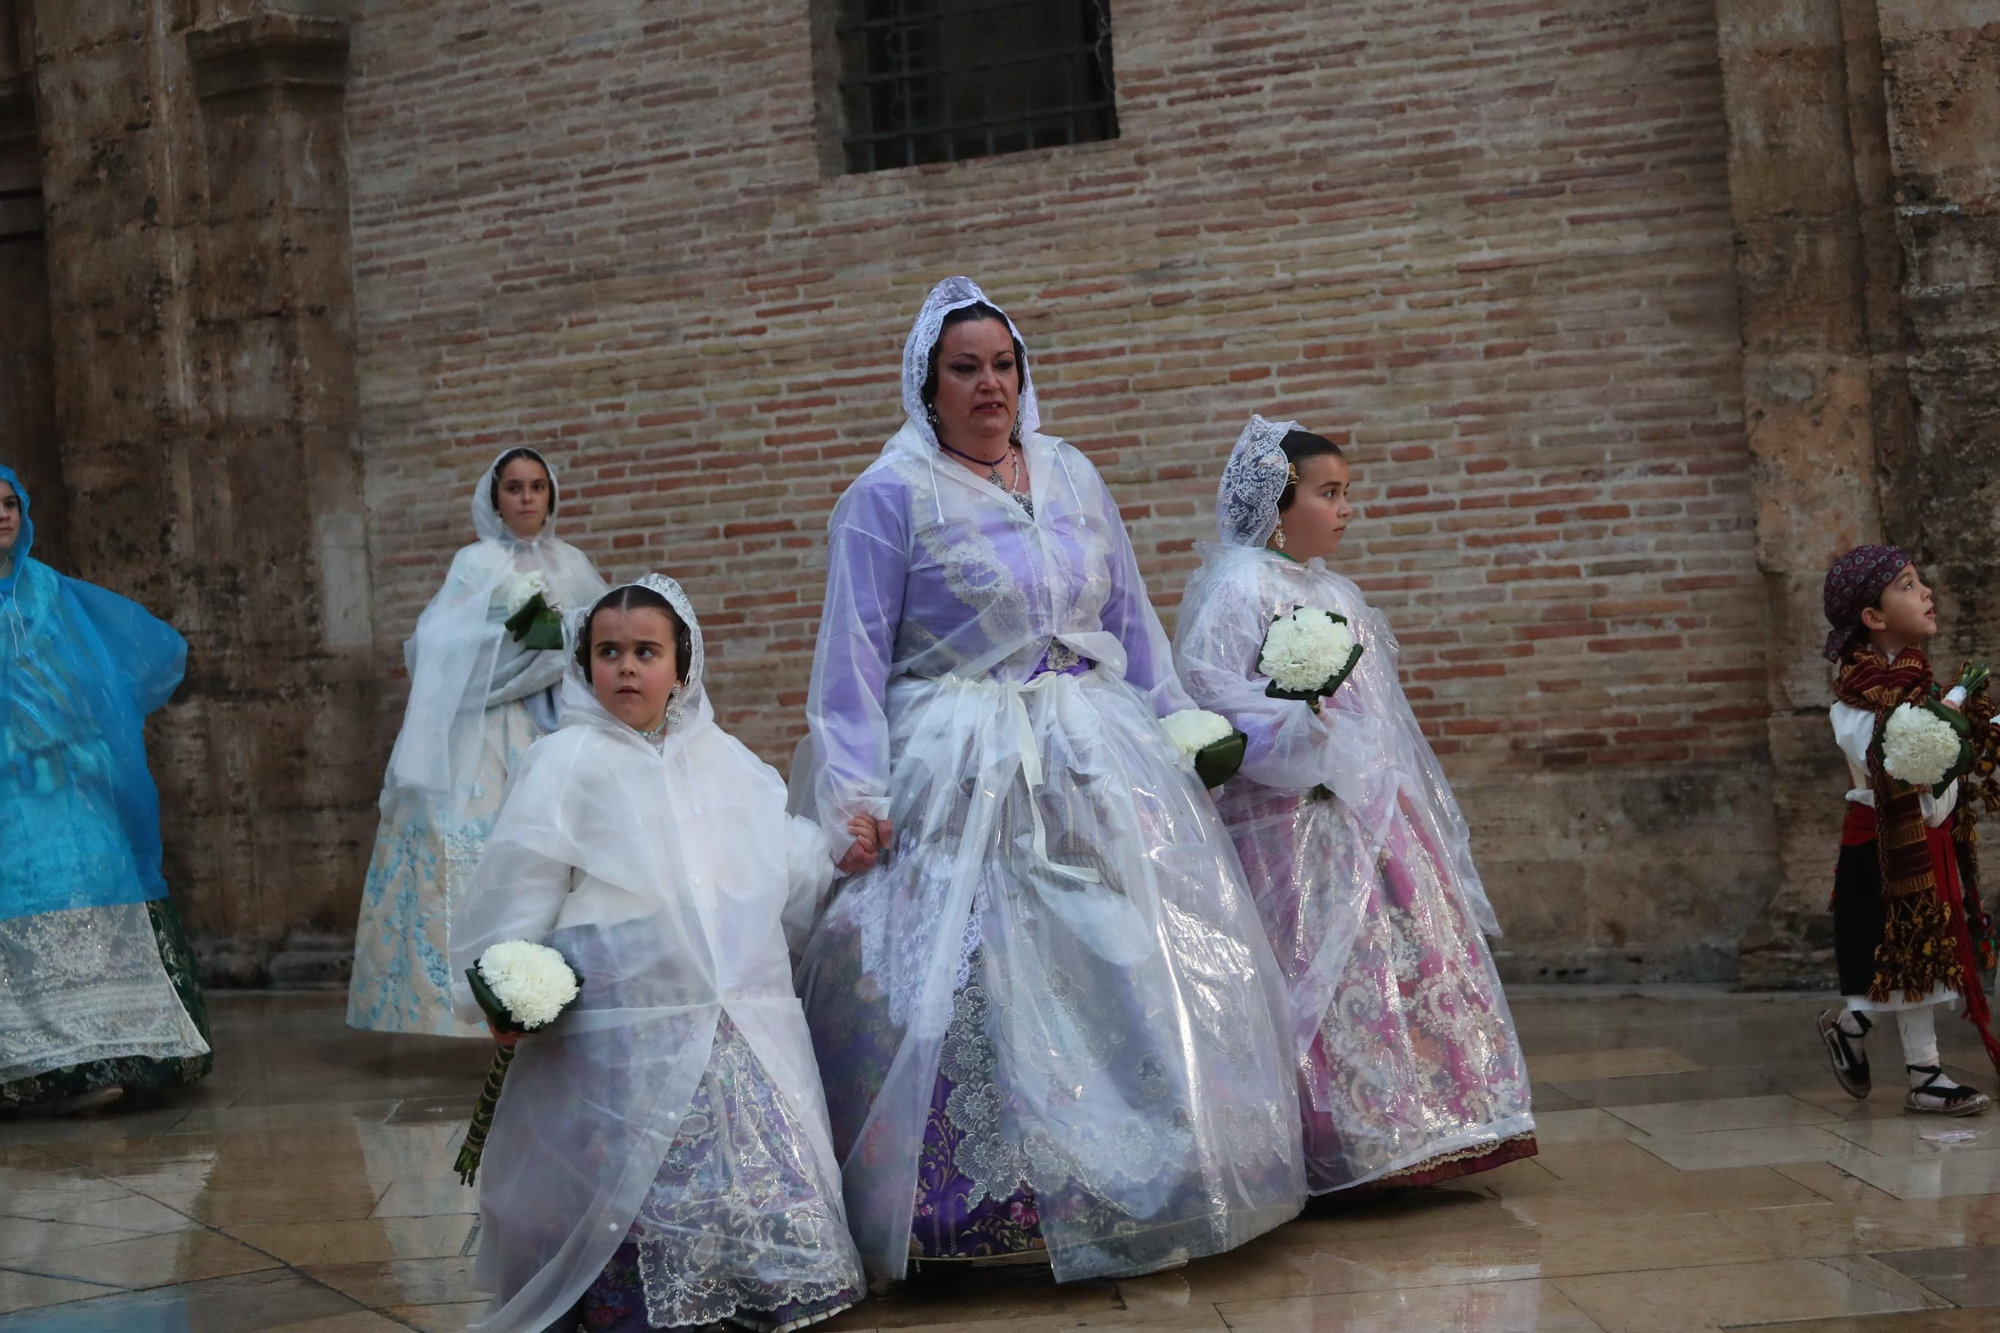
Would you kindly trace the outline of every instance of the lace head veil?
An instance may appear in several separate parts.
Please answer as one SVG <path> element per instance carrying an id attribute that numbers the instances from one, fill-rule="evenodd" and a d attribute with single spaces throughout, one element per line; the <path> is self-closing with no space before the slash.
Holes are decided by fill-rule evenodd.
<path id="1" fill-rule="evenodd" d="M 902 401 L 910 424 L 933 450 L 939 442 L 928 421 L 922 390 L 930 371 L 930 352 L 940 338 L 945 318 L 954 310 L 982 303 L 998 308 L 971 279 L 959 275 L 941 280 L 929 294 L 906 341 L 903 358 Z M 1019 402 L 1020 429 L 1024 436 L 1040 429 L 1039 410 L 1030 369 L 1024 361 Z M 1000 312 L 1014 340 L 1025 349 L 1025 341 L 1004 311 Z"/>
<path id="2" fill-rule="evenodd" d="M 612 716 L 598 700 L 576 652 L 585 621 L 593 611 L 627 587 L 642 587 L 663 597 L 687 629 L 691 645 L 689 667 L 676 700 L 682 718 L 668 727 L 668 740 L 681 739 L 713 721 L 713 711 L 705 693 L 705 647 L 700 623 L 682 586 L 676 580 L 653 572 L 632 581 L 615 586 L 588 606 L 571 610 L 564 619 L 566 664 L 563 691 L 564 726 L 575 720 L 629 731 L 628 725 Z"/>
<path id="3" fill-rule="evenodd" d="M 1294 421 L 1271 422 L 1254 414 L 1237 440 L 1224 469 L 1218 490 L 1218 527 L 1221 540 L 1226 544 L 1261 548 L 1267 544 L 1279 524 L 1279 501 L 1292 476 L 1292 466 L 1280 443 L 1291 432 L 1302 428 Z"/>

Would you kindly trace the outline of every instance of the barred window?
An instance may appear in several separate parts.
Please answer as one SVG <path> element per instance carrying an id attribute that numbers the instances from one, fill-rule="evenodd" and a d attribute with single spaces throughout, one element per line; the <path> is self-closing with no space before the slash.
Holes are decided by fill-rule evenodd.
<path id="1" fill-rule="evenodd" d="M 840 0 L 835 30 L 847 171 L 861 172 L 1000 154 L 1041 147 L 1108 139 L 1117 137 L 1108 0 Z"/>

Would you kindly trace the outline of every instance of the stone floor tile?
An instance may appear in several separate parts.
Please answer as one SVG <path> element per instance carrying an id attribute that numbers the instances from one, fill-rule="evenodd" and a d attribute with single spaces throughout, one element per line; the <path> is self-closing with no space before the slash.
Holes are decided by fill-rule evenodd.
<path id="1" fill-rule="evenodd" d="M 0 1266 L 0 1330 L 44 1331 L 49 1325 L 32 1319 L 11 1317 L 17 1312 L 33 1311 L 113 1293 L 118 1289 L 107 1286 L 51 1277 Z"/>
<path id="2" fill-rule="evenodd" d="M 66 1207 L 57 1201 L 62 1197 L 58 1192 L 40 1191 L 29 1197 L 9 1196 L 0 1199 L 0 1210 L 18 1216 L 144 1233 L 176 1231 L 198 1226 L 197 1222 L 147 1197 L 121 1189 L 115 1197 L 90 1197 L 91 1191 Z"/>
<path id="3" fill-rule="evenodd" d="M 279 1260 L 215 1232 L 199 1229 L 142 1237 L 33 1257 L 32 1267 L 48 1275 L 113 1285 L 124 1289 L 142 1289 L 259 1271 L 280 1266 Z"/>
<path id="4" fill-rule="evenodd" d="M 1617 1048 L 1529 1057 L 1530 1077 L 1560 1086 L 1571 1081 L 1699 1072 L 1706 1067 L 1675 1051 L 1662 1047 Z"/>
<path id="5" fill-rule="evenodd" d="M 481 1317 L 488 1303 L 484 1299 L 476 1301 L 418 1306 L 388 1306 L 383 1312 L 421 1333 L 463 1333 L 468 1325 Z M 834 1325 L 829 1323 L 824 1326 L 824 1333 L 839 1333 Z"/>
<path id="6" fill-rule="evenodd" d="M 1681 1171 L 1699 1171 L 1726 1167 L 1767 1165 L 1784 1162 L 1824 1161 L 1843 1167 L 1861 1160 L 1880 1160 L 1863 1148 L 1816 1125 L 1794 1125 L 1770 1128 L 1729 1130 L 1683 1135 L 1655 1135 L 1634 1145 Z"/>
<path id="7" fill-rule="evenodd" d="M 2000 1246 L 1980 1245 L 1876 1255 L 1878 1261 L 1914 1280 L 1930 1291 L 1961 1307 L 2000 1307 Z M 2000 1325 L 2000 1315 L 1995 1315 L 1995 1322 Z"/>
<path id="8" fill-rule="evenodd" d="M 1545 1151 L 1548 1147 L 1571 1143 L 1621 1139 L 1638 1136 L 1642 1131 L 1611 1113 L 1598 1109 L 1544 1110 L 1538 1106 L 1534 1112 L 1536 1140 Z"/>
<path id="9" fill-rule="evenodd" d="M 470 1214 L 457 1214 L 323 1222 L 239 1225 L 222 1228 L 232 1236 L 295 1266 L 461 1256 L 477 1218 Z"/>
<path id="10" fill-rule="evenodd" d="M 1641 1105 L 1622 1105 L 1609 1114 L 1641 1131 L 1654 1135 L 1674 1135 L 1838 1122 L 1839 1117 L 1827 1108 L 1795 1096 L 1769 1095 Z"/>
<path id="11" fill-rule="evenodd" d="M 1945 1304 L 1914 1282 L 1866 1258 L 1795 1260 L 1555 1279 L 1553 1284 L 1609 1333 L 1680 1333 L 1690 1327 L 1722 1327 L 1773 1322 L 1778 1320 L 1934 1308 Z"/>
<path id="12" fill-rule="evenodd" d="M 365 1101 L 315 1101 L 246 1107 L 238 1105 L 220 1109 L 204 1109 L 193 1112 L 175 1127 L 178 1133 L 241 1133 L 279 1130 L 292 1131 L 337 1127 L 354 1122 L 383 1124 L 400 1104 L 395 1098 L 379 1098 Z"/>
<path id="13" fill-rule="evenodd" d="M 1863 1194 L 1854 1199 L 1789 1207 L 1720 1211 L 1714 1216 L 1723 1226 L 1784 1258 L 1820 1258 L 1852 1254 L 2000 1244 L 2000 1195 L 1960 1196 L 1953 1198 L 1901 1200 L 1862 1185 Z"/>
<path id="14" fill-rule="evenodd" d="M 126 1229 L 0 1216 L 0 1263 L 21 1267 L 35 1267 L 28 1260 L 40 1254 L 77 1249 L 131 1238 L 137 1233 Z"/>
<path id="15" fill-rule="evenodd" d="M 468 1302 L 479 1296 L 470 1285 L 474 1261 L 472 1257 L 451 1256 L 419 1259 L 304 1265 L 300 1271 L 369 1307 L 414 1306 Z"/>
<path id="16" fill-rule="evenodd" d="M 389 1186 L 370 1215 L 379 1218 L 464 1214 L 477 1211 L 477 1189 L 464 1184 L 454 1175 L 442 1172 L 435 1176 L 394 1180 Z"/>
<path id="17" fill-rule="evenodd" d="M 363 1310 L 355 1301 L 293 1272 L 276 1270 L 76 1300 L 0 1317 L 0 1333 L 150 1333 L 154 1330 L 188 1330 L 192 1333 L 266 1333 L 275 1325 L 305 1322 Z"/>
<path id="18" fill-rule="evenodd" d="M 2000 1149 L 1957 1150 L 1912 1156 L 1881 1157 L 1870 1153 L 1866 1158 L 1840 1164 L 1842 1170 L 1899 1198 L 1935 1198 L 1957 1195 L 2000 1193 Z"/>
<path id="19" fill-rule="evenodd" d="M 1602 1328 L 1549 1281 L 1528 1280 L 1321 1296 L 1303 1296 L 1227 1303 L 1219 1307 L 1232 1333 L 1437 1333 L 1441 1330 L 1476 1330 L 1480 1333 L 1599 1333 Z"/>
<path id="20" fill-rule="evenodd" d="M 1993 1312 L 1989 1309 L 1945 1309 L 1791 1321 L 1769 1327 L 1768 1333 L 1993 1333 Z"/>
<path id="21" fill-rule="evenodd" d="M 2000 1147 L 2000 1120 L 1988 1115 L 1946 1120 L 1940 1117 L 1899 1114 L 1893 1116 L 1854 1118 L 1827 1125 L 1829 1131 L 1879 1156 L 1905 1156 L 1956 1152 L 1974 1149 Z"/>

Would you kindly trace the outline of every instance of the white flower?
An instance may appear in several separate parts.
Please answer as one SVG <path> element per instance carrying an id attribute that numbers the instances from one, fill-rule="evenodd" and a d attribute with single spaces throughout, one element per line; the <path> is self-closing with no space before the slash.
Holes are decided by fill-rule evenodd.
<path id="1" fill-rule="evenodd" d="M 552 610 L 556 609 L 542 571 L 533 570 L 522 573 L 518 573 L 508 580 L 503 590 L 504 600 L 508 619 L 516 614 L 539 594 Z"/>
<path id="2" fill-rule="evenodd" d="M 1199 709 L 1185 709 L 1175 713 L 1162 720 L 1161 725 L 1183 756 L 1189 760 L 1209 745 L 1228 738 L 1235 730 L 1227 719 L 1216 713 Z"/>
<path id="3" fill-rule="evenodd" d="M 558 951 L 543 945 L 517 940 L 492 944 L 476 963 L 484 981 L 515 1021 L 531 1031 L 552 1021 L 579 994 L 578 978 Z"/>
<path id="4" fill-rule="evenodd" d="M 1275 621 L 1268 632 L 1257 668 L 1281 689 L 1290 692 L 1316 691 L 1343 670 L 1353 652 L 1356 642 L 1348 626 L 1321 609 L 1301 608 Z"/>
<path id="5" fill-rule="evenodd" d="M 1906 703 L 1897 707 L 1890 715 L 1883 727 L 1882 748 L 1884 766 L 1889 775 L 1912 786 L 1936 785 L 1958 761 L 1962 741 L 1951 725 L 1929 710 Z"/>

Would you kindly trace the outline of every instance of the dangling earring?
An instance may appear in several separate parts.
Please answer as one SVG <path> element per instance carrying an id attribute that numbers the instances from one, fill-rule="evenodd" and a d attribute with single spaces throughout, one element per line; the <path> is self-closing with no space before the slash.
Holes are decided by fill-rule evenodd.
<path id="1" fill-rule="evenodd" d="M 1284 550 L 1286 543 L 1286 536 L 1281 522 L 1276 528 L 1274 534 L 1274 548 L 1280 551 Z"/>
<path id="2" fill-rule="evenodd" d="M 925 411 L 926 420 L 935 434 L 938 430 L 940 423 L 935 404 L 926 404 Z"/>
<path id="3" fill-rule="evenodd" d="M 1021 417 L 1018 410 L 1010 434 L 1010 443 L 1018 447 L 1021 443 L 1021 434 L 1022 426 Z"/>
<path id="4" fill-rule="evenodd" d="M 680 724 L 684 716 L 684 708 L 682 702 L 683 687 L 676 684 L 670 695 L 664 718 L 666 728 L 671 729 Z"/>

